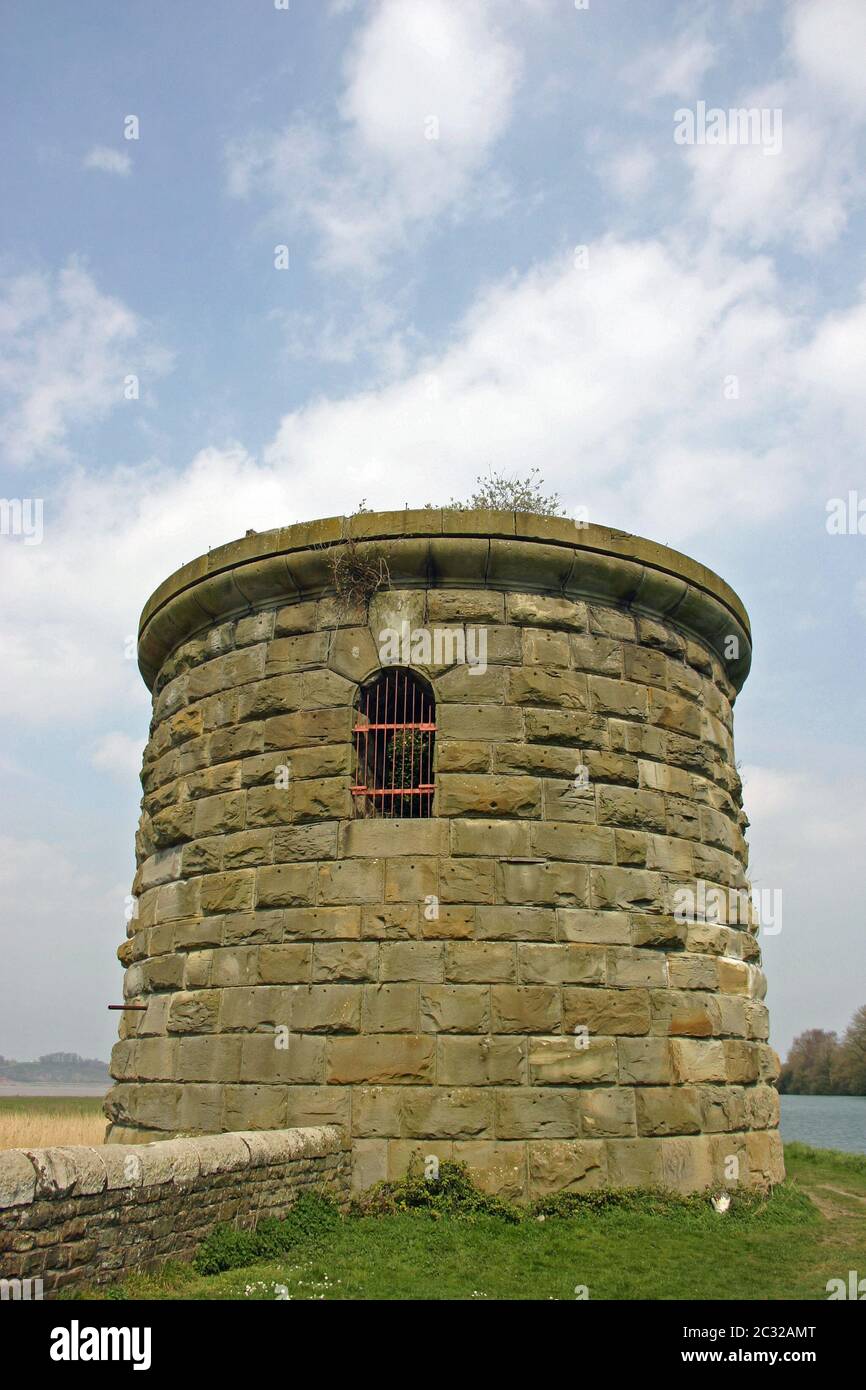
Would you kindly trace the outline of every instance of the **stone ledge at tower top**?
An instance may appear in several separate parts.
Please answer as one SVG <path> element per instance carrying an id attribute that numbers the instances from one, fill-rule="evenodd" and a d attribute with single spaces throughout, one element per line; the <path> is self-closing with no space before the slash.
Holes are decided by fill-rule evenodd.
<path id="1" fill-rule="evenodd" d="M 637 614 L 657 618 L 708 644 L 724 661 L 726 673 L 737 691 L 743 686 L 751 663 L 751 635 L 747 613 L 737 594 L 713 571 L 676 550 L 625 532 L 563 518 L 494 510 L 409 509 L 329 518 L 253 534 L 210 551 L 172 573 L 155 591 L 144 607 L 139 628 L 139 667 L 150 689 L 165 658 L 181 643 L 221 621 L 269 606 L 320 596 L 332 590 L 328 550 L 352 540 L 384 549 L 394 588 L 494 588 L 547 593 L 628 607 Z M 735 637 L 739 655 L 732 660 L 724 648 Z"/>

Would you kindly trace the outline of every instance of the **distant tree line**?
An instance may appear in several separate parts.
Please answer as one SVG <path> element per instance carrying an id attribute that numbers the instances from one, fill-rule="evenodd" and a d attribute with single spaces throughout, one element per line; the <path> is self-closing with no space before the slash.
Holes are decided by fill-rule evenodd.
<path id="1" fill-rule="evenodd" d="M 59 1081 L 100 1083 L 109 1079 L 108 1065 L 101 1060 L 84 1058 L 75 1053 L 57 1052 L 43 1055 L 34 1061 L 22 1062 L 0 1056 L 0 1079 L 24 1082 Z"/>
<path id="2" fill-rule="evenodd" d="M 779 1080 L 779 1092 L 793 1094 L 866 1095 L 866 1004 L 856 1012 L 841 1041 L 835 1032 L 818 1029 L 807 1030 L 795 1038 L 782 1068 Z"/>

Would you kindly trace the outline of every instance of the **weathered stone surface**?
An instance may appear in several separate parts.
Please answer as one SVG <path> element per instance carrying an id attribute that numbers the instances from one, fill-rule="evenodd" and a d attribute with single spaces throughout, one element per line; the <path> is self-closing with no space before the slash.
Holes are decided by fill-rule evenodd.
<path id="1" fill-rule="evenodd" d="M 529 1196 L 535 1200 L 561 1192 L 576 1192 L 596 1190 L 604 1185 L 607 1177 L 607 1149 L 602 1142 L 590 1140 L 542 1140 L 528 1143 L 529 1181 Z"/>
<path id="2" fill-rule="evenodd" d="M 588 1083 L 614 1082 L 618 1081 L 616 1043 L 614 1039 L 571 1037 L 531 1037 L 528 1042 L 529 1081 L 533 1085 L 584 1085 Z"/>
<path id="3" fill-rule="evenodd" d="M 682 1086 L 672 1087 L 641 1087 L 634 1091 L 638 1131 L 642 1135 L 653 1136 L 675 1134 L 695 1134 L 701 1131 L 701 1117 L 698 1091 L 693 1087 Z"/>
<path id="4" fill-rule="evenodd" d="M 326 1079 L 329 1084 L 350 1084 L 362 1082 L 385 1084 L 410 1084 L 433 1080 L 435 1044 L 431 1038 L 406 1035 L 385 1035 L 355 1038 L 328 1038 L 326 1064 Z"/>
<path id="5" fill-rule="evenodd" d="M 664 1039 L 637 1037 L 620 1037 L 617 1041 L 619 1065 L 619 1081 L 625 1085 L 673 1085 L 674 1077 L 671 1056 L 671 1044 Z"/>
<path id="6" fill-rule="evenodd" d="M 493 1135 L 493 1092 L 473 1088 L 446 1089 L 430 1087 L 425 1089 L 413 1089 L 408 1093 L 403 1109 L 403 1120 L 405 1131 L 409 1136 L 461 1139 L 470 1139 Z"/>
<path id="7" fill-rule="evenodd" d="M 595 946 L 576 944 L 522 944 L 518 944 L 518 963 L 520 984 L 599 984 L 605 982 L 606 968 L 605 951 Z"/>
<path id="8" fill-rule="evenodd" d="M 526 1083 L 525 1068 L 526 1046 L 524 1039 L 517 1037 L 492 1037 L 442 1036 L 438 1042 L 437 1065 L 437 1079 L 443 1086 L 476 1086 L 522 1085 Z"/>
<path id="9" fill-rule="evenodd" d="M 473 816 L 484 817 L 507 816 L 529 818 L 540 815 L 541 797 L 541 785 L 537 778 L 521 776 L 496 776 L 478 775 L 472 777 L 454 774 L 440 776 L 439 803 L 439 814 L 443 816 Z"/>
<path id="10" fill-rule="evenodd" d="M 636 1134 L 635 1105 L 635 1092 L 621 1085 L 613 1087 L 595 1087 L 580 1093 L 580 1108 L 582 1133 L 589 1138 L 623 1137 Z"/>
<path id="11" fill-rule="evenodd" d="M 576 1090 L 527 1087 L 498 1091 L 495 1098 L 495 1115 L 496 1137 L 502 1139 L 572 1138 L 580 1136 L 580 1093 Z"/>
<path id="12" fill-rule="evenodd" d="M 549 1033 L 558 1029 L 561 1017 L 561 1003 L 560 992 L 553 987 L 533 985 L 520 986 L 502 985 L 493 985 L 491 989 L 493 1030 L 497 1033 Z"/>
<path id="13" fill-rule="evenodd" d="M 563 1031 L 573 1033 L 578 1029 L 586 1028 L 590 1035 L 643 1035 L 649 1032 L 650 1014 L 648 991 L 642 989 L 620 990 L 576 987 L 562 989 L 563 1013 Z"/>
<path id="14" fill-rule="evenodd" d="M 422 1031 L 439 1034 L 452 1033 L 464 1034 L 489 1032 L 490 1023 L 490 1005 L 489 988 L 482 986 L 472 985 L 439 984 L 422 986 L 420 993 L 420 1015 Z"/>

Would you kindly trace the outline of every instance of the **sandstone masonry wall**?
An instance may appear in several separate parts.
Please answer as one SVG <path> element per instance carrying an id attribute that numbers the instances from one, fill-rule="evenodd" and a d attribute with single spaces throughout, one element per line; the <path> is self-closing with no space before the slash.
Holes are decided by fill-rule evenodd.
<path id="1" fill-rule="evenodd" d="M 333 1128 L 309 1128 L 275 1132 L 233 1133 L 131 1146 L 82 1147 L 0 1151 L 0 1279 L 42 1279 L 46 1295 L 74 1282 L 96 1286 L 117 1281 L 126 1273 L 172 1259 L 189 1259 L 215 1224 L 227 1221 L 241 1227 L 254 1227 L 261 1216 L 285 1217 L 302 1191 L 313 1189 L 331 1194 L 343 1206 L 347 1201 L 351 1161 L 345 1136 Z"/>
<path id="2" fill-rule="evenodd" d="M 339 1124 L 352 1136 L 356 1186 L 403 1173 L 414 1150 L 467 1160 L 489 1186 L 513 1198 L 605 1184 L 662 1184 L 687 1191 L 736 1181 L 764 1186 L 782 1176 L 775 1077 L 755 922 L 721 909 L 716 920 L 680 920 L 678 889 L 746 889 L 745 818 L 733 752 L 732 705 L 748 666 L 748 623 L 735 595 L 695 563 L 643 542 L 551 523 L 546 536 L 495 537 L 521 521 L 506 513 L 360 518 L 388 556 L 392 584 L 363 609 L 345 612 L 329 587 L 328 546 L 346 542 L 345 524 L 327 523 L 228 547 L 167 581 L 145 610 L 140 645 L 142 668 L 154 691 L 153 725 L 144 761 L 135 917 L 119 954 L 126 968 L 125 997 L 147 1009 L 125 1014 L 112 1062 L 111 1139 L 130 1144 L 169 1134 Z M 351 723 L 359 686 L 378 671 L 381 631 L 485 628 L 488 664 L 483 672 L 461 663 L 417 667 L 436 693 L 435 815 L 417 821 L 354 820 Z"/>

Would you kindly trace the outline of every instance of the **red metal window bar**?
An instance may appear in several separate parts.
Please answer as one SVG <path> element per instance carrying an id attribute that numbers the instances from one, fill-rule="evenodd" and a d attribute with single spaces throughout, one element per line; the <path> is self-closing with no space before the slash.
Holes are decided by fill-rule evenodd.
<path id="1" fill-rule="evenodd" d="M 358 817 L 411 818 L 428 817 L 432 814 L 435 723 L 435 704 L 431 692 L 415 673 L 405 668 L 394 668 L 382 672 L 373 683 L 361 689 L 354 728 L 355 781 L 351 788 Z"/>

